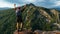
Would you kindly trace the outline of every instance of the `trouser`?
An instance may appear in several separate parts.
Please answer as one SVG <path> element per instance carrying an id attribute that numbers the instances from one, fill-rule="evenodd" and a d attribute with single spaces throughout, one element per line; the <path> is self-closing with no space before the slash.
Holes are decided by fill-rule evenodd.
<path id="1" fill-rule="evenodd" d="M 22 17 L 21 16 L 17 16 L 17 30 L 23 30 L 23 26 Z"/>

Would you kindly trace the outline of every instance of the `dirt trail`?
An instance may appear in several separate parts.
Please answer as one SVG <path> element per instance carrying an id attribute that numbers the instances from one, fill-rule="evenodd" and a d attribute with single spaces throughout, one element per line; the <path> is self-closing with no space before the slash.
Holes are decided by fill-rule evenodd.
<path id="1" fill-rule="evenodd" d="M 26 34 L 26 32 L 22 31 L 23 32 L 18 32 L 17 30 L 13 33 L 16 34 Z"/>
<path id="2" fill-rule="evenodd" d="M 19 32 L 17 30 L 13 33 L 16 34 L 31 34 L 31 31 L 26 31 L 28 30 Z"/>
<path id="3" fill-rule="evenodd" d="M 48 31 L 42 32 L 44 31 L 41 32 L 42 31 L 37 32 L 39 31 L 36 31 L 35 34 L 60 34 L 60 31 Z M 29 31 L 24 31 L 18 32 L 17 30 L 13 33 L 15 34 L 32 34 L 34 32 L 31 33 L 31 31 L 27 32 Z"/>

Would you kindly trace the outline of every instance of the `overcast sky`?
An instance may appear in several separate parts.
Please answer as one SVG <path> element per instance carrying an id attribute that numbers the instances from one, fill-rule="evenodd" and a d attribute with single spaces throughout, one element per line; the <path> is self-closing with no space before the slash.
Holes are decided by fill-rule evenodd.
<path id="1" fill-rule="evenodd" d="M 9 7 L 9 8 L 13 8 L 14 6 L 12 5 L 17 4 L 17 6 L 21 6 L 27 4 L 32 3 L 38 6 L 41 6 L 49 8 L 56 7 L 60 7 L 60 0 L 0 0 L 0 8 Z"/>

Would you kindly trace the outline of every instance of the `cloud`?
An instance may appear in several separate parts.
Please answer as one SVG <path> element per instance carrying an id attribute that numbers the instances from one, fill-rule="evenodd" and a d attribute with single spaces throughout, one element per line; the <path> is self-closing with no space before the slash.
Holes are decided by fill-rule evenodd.
<path id="1" fill-rule="evenodd" d="M 19 1 L 15 0 L 4 0 L 7 2 L 19 4 L 26 4 L 31 3 L 42 2 L 46 0 L 17 0 Z"/>
<path id="2" fill-rule="evenodd" d="M 24 1 L 23 3 L 24 0 L 5 0 L 5 2 L 8 2 L 18 4 L 24 4 Z"/>
<path id="3" fill-rule="evenodd" d="M 10 8 L 14 8 L 14 3 L 7 2 L 3 0 L 1 0 L 0 3 L 0 8 L 9 7 Z M 17 6 L 21 6 L 25 4 L 16 4 L 16 8 Z"/>
<path id="4" fill-rule="evenodd" d="M 6 7 L 13 8 L 14 7 L 12 3 L 9 3 L 1 0 L 0 3 L 0 8 Z"/>
<path id="5" fill-rule="evenodd" d="M 0 7 L 5 7 L 3 6 L 9 7 L 13 7 L 13 4 L 17 4 L 18 7 L 19 5 L 22 6 L 22 5 L 32 3 L 38 6 L 42 6 L 45 7 L 50 8 L 58 6 L 60 6 L 60 0 L 3 0 L 5 2 L 1 2 L 2 0 L 0 0 L 0 5 L 2 5 Z M 2 4 L 1 3 L 4 3 L 4 5 Z"/>
<path id="6" fill-rule="evenodd" d="M 40 1 L 35 4 L 35 5 L 42 6 L 47 8 L 51 8 L 55 7 L 60 6 L 60 0 L 45 0 L 41 2 Z"/>
<path id="7" fill-rule="evenodd" d="M 29 2 L 32 3 L 37 1 L 35 0 L 24 0 L 24 2 Z"/>
<path id="8" fill-rule="evenodd" d="M 34 3 L 39 2 L 43 2 L 45 0 L 25 0 L 22 2 Z"/>
<path id="9" fill-rule="evenodd" d="M 60 1 L 56 1 L 55 4 L 55 6 L 60 6 Z"/>

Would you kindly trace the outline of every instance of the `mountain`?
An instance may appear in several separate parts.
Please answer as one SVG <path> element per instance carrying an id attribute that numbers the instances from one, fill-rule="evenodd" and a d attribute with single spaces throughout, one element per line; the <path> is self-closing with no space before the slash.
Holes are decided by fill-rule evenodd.
<path id="1" fill-rule="evenodd" d="M 5 7 L 4 8 L 0 8 L 0 10 L 4 10 L 9 9 L 11 8 Z"/>
<path id="2" fill-rule="evenodd" d="M 53 8 L 60 11 L 60 6 L 56 7 Z"/>
<path id="3" fill-rule="evenodd" d="M 56 8 L 54 8 L 60 11 L 60 8 L 58 7 Z"/>
<path id="4" fill-rule="evenodd" d="M 57 10 L 56 9 L 48 9 L 48 8 L 44 8 L 44 7 L 38 7 L 32 4 L 29 4 L 29 6 L 26 7 L 26 9 L 23 11 L 23 17 L 24 19 L 23 19 L 25 21 L 24 23 L 26 23 L 26 21 L 28 21 L 27 24 L 29 24 L 29 22 L 31 23 L 31 26 L 34 31 L 35 29 L 40 29 L 40 30 L 50 30 L 47 28 L 51 26 L 52 28 L 51 29 L 53 29 L 54 27 L 51 26 L 53 23 L 56 23 L 56 22 L 59 23 L 59 14 L 60 12 Z M 50 26 L 45 26 L 48 25 L 50 23 Z M 27 19 L 25 19 L 26 17 Z M 44 27 L 46 27 L 45 29 Z M 37 25 L 37 24 L 39 24 Z M 28 20 L 29 20 L 29 21 Z M 47 24 L 46 23 L 47 23 Z M 28 27 L 28 26 L 27 26 Z M 44 28 L 44 29 L 43 28 Z"/>
<path id="5" fill-rule="evenodd" d="M 26 4 L 26 5 L 25 9 L 24 6 L 21 7 L 22 11 L 22 19 L 24 24 L 24 28 L 28 29 L 32 29 L 32 31 L 36 30 L 37 29 L 44 31 L 51 31 L 56 30 L 60 30 L 57 26 L 58 25 L 54 25 L 54 23 L 58 23 L 59 24 L 60 23 L 59 18 L 59 14 L 60 12 L 58 10 L 45 8 L 43 7 L 38 7 L 33 4 Z M 16 17 L 15 10 L 13 9 L 7 9 L 9 10 L 4 10 L 0 11 L 0 34 L 13 34 L 13 33 L 16 29 Z M 23 9 L 24 9 L 24 10 L 23 11 Z"/>

